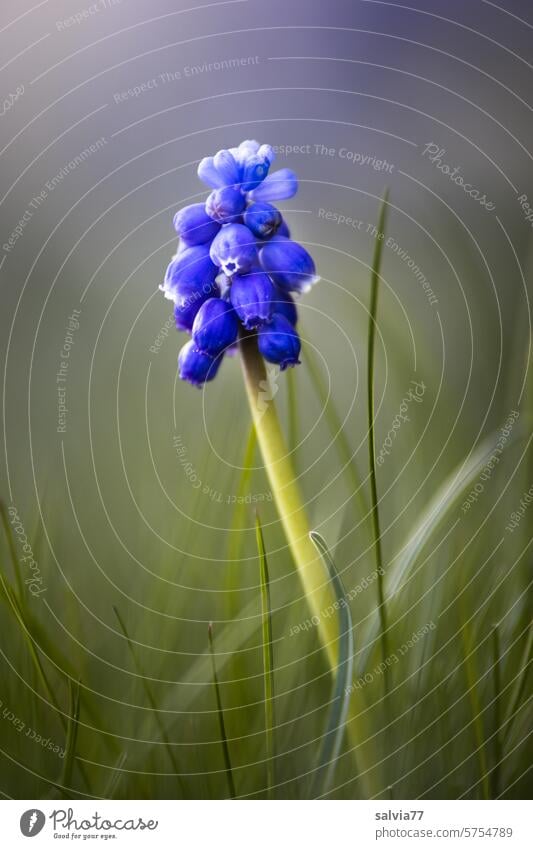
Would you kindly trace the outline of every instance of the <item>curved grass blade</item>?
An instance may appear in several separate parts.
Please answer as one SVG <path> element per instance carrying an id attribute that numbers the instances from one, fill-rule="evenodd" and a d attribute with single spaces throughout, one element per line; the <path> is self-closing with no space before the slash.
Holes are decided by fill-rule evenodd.
<path id="1" fill-rule="evenodd" d="M 378 237 L 376 238 L 372 265 L 370 299 L 367 360 L 367 386 L 368 440 L 372 519 L 377 571 L 378 608 L 381 631 L 382 662 L 386 662 L 389 656 L 387 629 L 387 620 L 384 589 L 384 574 L 378 499 L 375 457 L 374 387 L 375 353 L 375 336 L 377 324 L 377 314 L 381 261 L 386 218 L 388 191 L 385 191 L 380 209 L 378 225 Z M 389 690 L 389 680 L 388 665 L 386 664 L 383 673 L 384 692 L 387 697 Z"/>
<path id="2" fill-rule="evenodd" d="M 126 763 L 128 757 L 127 752 L 122 752 L 117 760 L 105 789 L 104 794 L 104 799 L 112 799 L 123 776 L 122 771 Z"/>
<path id="3" fill-rule="evenodd" d="M 5 600 L 15 616 L 20 628 L 38 677 L 42 685 L 50 704 L 55 710 L 61 725 L 65 731 L 67 724 L 64 714 L 40 657 L 39 650 L 59 674 L 67 676 L 67 680 L 71 681 L 74 677 L 74 670 L 73 666 L 50 638 L 47 632 L 36 618 L 32 615 L 30 609 L 22 607 L 16 593 L 0 569 L 0 597 L 4 596 Z M 90 702 L 85 702 L 85 710 L 97 727 L 103 728 L 103 722 L 99 713 Z M 79 769 L 88 788 L 86 775 L 83 765 L 79 763 Z M 116 750 L 116 742 L 114 738 L 109 738 L 110 745 Z"/>
<path id="4" fill-rule="evenodd" d="M 409 581 L 409 576 L 426 544 L 451 514 L 463 494 L 475 481 L 494 451 L 494 447 L 498 434 L 488 436 L 473 453 L 467 462 L 460 463 L 446 478 L 422 514 L 400 556 L 393 559 L 387 573 L 387 603 L 389 616 L 403 586 Z M 363 670 L 367 667 L 368 657 L 379 634 L 380 628 L 379 618 L 373 617 L 366 639 L 366 647 L 358 664 L 358 670 Z M 516 436 L 511 434 L 504 450 L 512 444 Z"/>
<path id="5" fill-rule="evenodd" d="M 463 612 L 463 621 L 461 625 L 462 642 L 464 653 L 464 662 L 468 695 L 470 703 L 475 738 L 480 772 L 480 781 L 485 799 L 490 799 L 490 790 L 485 737 L 480 699 L 477 684 L 479 677 L 476 669 L 473 648 L 474 643 L 469 626 Z"/>
<path id="6" fill-rule="evenodd" d="M 513 724 L 522 696 L 524 692 L 531 664 L 533 644 L 533 628 L 530 628 L 524 648 L 519 666 L 520 671 L 514 685 L 507 710 L 503 722 L 502 742 L 505 743 L 510 735 Z"/>
<path id="7" fill-rule="evenodd" d="M 67 724 L 54 690 L 44 669 L 39 652 L 54 666 L 60 675 L 75 679 L 76 673 L 74 666 L 60 649 L 56 642 L 52 640 L 48 632 L 25 602 L 25 590 L 11 530 L 7 521 L 4 502 L 0 499 L 0 512 L 5 531 L 16 580 L 18 591 L 14 589 L 6 575 L 0 569 L 0 587 L 19 624 L 39 679 L 43 686 L 48 699 L 56 710 L 62 727 L 66 730 Z M 85 704 L 86 712 L 99 727 L 103 727 L 103 723 L 93 705 Z M 33 543 L 34 551 L 37 547 L 37 543 Z M 80 763 L 80 770 L 83 775 L 83 769 Z"/>
<path id="8" fill-rule="evenodd" d="M 493 691 L 494 701 L 493 705 L 494 721 L 494 729 L 492 737 L 493 743 L 493 767 L 491 773 L 491 794 L 492 798 L 498 798 L 500 791 L 500 777 L 502 756 L 501 737 L 501 654 L 499 630 L 499 626 L 496 622 L 493 627 L 493 656 L 492 660 L 493 682 Z"/>
<path id="9" fill-rule="evenodd" d="M 155 719 L 161 738 L 164 742 L 166 750 L 182 794 L 185 797 L 185 788 L 181 777 L 180 772 L 166 729 L 161 719 L 157 703 L 150 686 L 146 678 L 123 620 L 117 608 L 113 605 L 113 610 L 126 640 L 137 673 L 141 679 L 143 688 L 147 699 Z"/>
<path id="10" fill-rule="evenodd" d="M 267 560 L 262 529 L 258 513 L 256 515 L 256 534 L 260 565 L 262 616 L 263 658 L 264 676 L 264 702 L 265 714 L 267 789 L 268 798 L 272 798 L 272 789 L 274 785 L 274 695 L 273 660 L 272 628 L 269 577 Z"/>
<path id="11" fill-rule="evenodd" d="M 3 594 L 17 621 L 21 631 L 39 680 L 42 685 L 50 704 L 55 709 L 62 728 L 68 731 L 68 725 L 52 685 L 46 673 L 38 652 L 39 644 L 32 635 L 28 620 L 31 620 L 31 616 L 27 616 L 15 592 L 0 570 L 0 584 Z M 79 767 L 80 773 L 87 787 L 89 786 L 85 769 L 80 762 Z M 69 692 L 72 687 L 72 681 L 69 677 Z M 79 691 L 79 681 L 77 685 Z"/>
<path id="12" fill-rule="evenodd" d="M 229 792 L 232 799 L 236 797 L 235 789 L 225 725 L 217 675 L 213 639 L 213 625 L 209 622 L 208 631 L 208 637 L 212 666 L 213 680 L 215 691 L 220 733 Z"/>
<path id="13" fill-rule="evenodd" d="M 339 607 L 339 653 L 333 695 L 328 715 L 317 769 L 315 773 L 312 788 L 312 799 L 324 795 L 331 785 L 342 742 L 350 698 L 350 686 L 353 676 L 353 657 L 354 653 L 353 628 L 350 610 L 341 578 L 338 574 L 326 543 L 319 533 L 312 531 L 310 536 L 324 563 Z"/>
<path id="14" fill-rule="evenodd" d="M 75 761 L 77 741 L 79 726 L 80 702 L 80 683 L 79 681 L 74 684 L 69 680 L 69 718 L 68 720 L 64 762 L 60 784 L 63 793 L 67 795 L 71 787 L 74 763 Z"/>
<path id="15" fill-rule="evenodd" d="M 45 671 L 32 637 L 31 632 L 27 624 L 23 610 L 15 593 L 1 572 L 0 573 L 0 584 L 8 604 L 11 608 L 20 627 L 21 631 L 37 673 L 39 679 L 49 700 L 57 712 L 60 721 L 64 728 L 66 728 L 66 723 L 58 701 Z"/>
<path id="16" fill-rule="evenodd" d="M 22 603 L 23 595 L 23 584 L 20 569 L 20 565 L 17 554 L 12 532 L 9 523 L 6 508 L 4 502 L 0 499 L 0 515 L 4 529 L 5 534 L 12 563 L 19 597 Z"/>

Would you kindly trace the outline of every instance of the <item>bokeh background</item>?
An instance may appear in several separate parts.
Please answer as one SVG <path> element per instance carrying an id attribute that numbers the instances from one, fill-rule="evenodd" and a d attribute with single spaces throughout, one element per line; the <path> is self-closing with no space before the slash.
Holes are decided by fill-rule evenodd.
<path id="1" fill-rule="evenodd" d="M 187 2 L 111 0 L 28 3 L 3 0 L 0 22 L 2 105 L 0 128 L 2 439 L 0 496 L 5 507 L 1 545 L 4 609 L 0 626 L 1 792 L 8 797 L 220 798 L 229 795 L 207 640 L 207 624 L 213 621 L 217 670 L 237 796 L 265 797 L 266 777 L 259 574 L 253 511 L 259 510 L 269 560 L 273 613 L 276 708 L 275 796 L 308 799 L 331 696 L 331 682 L 314 627 L 300 628 L 310 614 L 279 523 L 260 456 L 246 457 L 250 423 L 238 357 L 226 360 L 215 382 L 200 392 L 176 379 L 176 358 L 185 337 L 173 329 L 171 310 L 157 289 L 176 244 L 171 218 L 178 208 L 208 195 L 195 174 L 200 158 L 251 137 L 278 147 L 277 167 L 291 167 L 301 179 L 297 196 L 281 205 L 293 235 L 312 252 L 322 279 L 299 304 L 304 363 L 292 373 L 280 375 L 276 397 L 312 524 L 326 538 L 349 596 L 354 628 L 357 729 L 347 733 L 328 797 L 437 798 L 524 796 L 528 769 L 531 549 L 533 464 L 531 452 L 531 257 L 533 192 L 531 138 L 532 9 L 527 0 L 429 0 L 412 6 L 379 0 Z M 405 414 L 377 468 L 389 614 L 392 694 L 384 700 L 376 622 L 375 554 L 369 518 L 366 357 L 370 273 L 380 200 L 390 190 L 380 289 L 376 358 L 376 449 L 382 450 L 401 408 Z M 480 193 L 469 196 L 441 165 L 455 171 Z M 73 758 L 61 755 L 72 727 L 77 730 Z"/>

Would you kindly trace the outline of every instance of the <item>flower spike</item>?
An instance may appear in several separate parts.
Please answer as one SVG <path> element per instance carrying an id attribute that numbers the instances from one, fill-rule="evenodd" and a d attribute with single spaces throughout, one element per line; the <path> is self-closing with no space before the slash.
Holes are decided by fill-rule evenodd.
<path id="1" fill-rule="evenodd" d="M 178 362 L 180 378 L 200 387 L 215 377 L 225 354 L 234 355 L 238 339 L 251 334 L 257 351 L 268 361 L 279 365 L 281 370 L 299 363 L 300 341 L 296 328 L 298 316 L 292 293 L 304 293 L 318 279 L 313 259 L 304 247 L 291 239 L 289 228 L 273 202 L 290 198 L 297 192 L 298 181 L 294 171 L 284 168 L 271 172 L 276 154 L 271 146 L 249 139 L 234 147 L 203 158 L 198 165 L 198 176 L 211 190 L 205 202 L 189 204 L 174 215 L 174 227 L 179 237 L 178 250 L 169 265 L 160 289 L 174 304 L 174 316 L 177 329 L 191 334 L 192 338 L 180 351 Z"/>

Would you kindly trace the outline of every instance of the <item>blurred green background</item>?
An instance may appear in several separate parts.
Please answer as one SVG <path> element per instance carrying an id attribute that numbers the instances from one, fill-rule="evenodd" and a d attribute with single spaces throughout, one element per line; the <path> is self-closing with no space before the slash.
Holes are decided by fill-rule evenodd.
<path id="1" fill-rule="evenodd" d="M 54 0 L 19 19 L 20 5 L 9 0 L 2 9 L 7 64 L 2 70 L 6 98 L 1 123 L 3 450 L 0 465 L 4 525 L 0 540 L 3 610 L 0 622 L 0 791 L 8 797 L 224 798 L 230 794 L 206 632 L 213 621 L 216 668 L 236 796 L 266 797 L 267 772 L 259 564 L 254 523 L 256 507 L 263 527 L 271 584 L 276 720 L 274 797 L 304 799 L 316 794 L 313 778 L 332 700 L 332 682 L 314 627 L 299 628 L 310 616 L 257 450 L 245 459 L 251 426 L 238 357 L 226 360 L 215 382 L 198 392 L 176 379 L 176 357 L 185 337 L 173 331 L 169 305 L 156 290 L 175 247 L 171 216 L 180 206 L 206 197 L 195 171 L 199 158 L 250 137 L 279 146 L 277 166 L 294 168 L 302 182 L 297 196 L 281 205 L 294 237 L 312 252 L 322 279 L 299 303 L 303 363 L 276 379 L 276 399 L 313 527 L 327 540 L 350 603 L 355 649 L 351 723 L 326 794 L 334 798 L 467 798 L 524 797 L 527 788 L 531 635 L 531 510 L 526 495 L 533 484 L 531 344 L 531 226 L 519 197 L 533 197 L 531 182 L 528 3 L 427 3 L 420 13 L 395 4 L 333 2 L 327 11 L 303 4 L 222 3 L 189 10 L 183 3 L 111 4 L 88 16 Z M 376 451 L 389 450 L 377 468 L 390 650 L 386 700 L 378 637 L 376 565 L 370 518 L 368 469 L 367 362 L 369 287 L 380 199 L 388 186 L 390 198 L 382 262 L 376 348 Z M 429 143 L 495 206 L 491 212 L 462 190 L 424 151 Z M 60 386 L 67 410 L 58 429 Z M 419 402 L 408 394 L 423 385 Z"/>

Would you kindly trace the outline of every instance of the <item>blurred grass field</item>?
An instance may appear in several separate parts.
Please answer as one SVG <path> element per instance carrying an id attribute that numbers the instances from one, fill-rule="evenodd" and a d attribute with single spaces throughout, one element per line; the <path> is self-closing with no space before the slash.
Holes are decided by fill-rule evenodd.
<path id="1" fill-rule="evenodd" d="M 80 358 L 91 363 L 90 378 L 72 388 L 73 422 L 58 452 L 47 458 L 46 435 L 35 435 L 33 479 L 26 502 L 15 506 L 47 591 L 33 598 L 6 486 L 3 495 L 0 742 L 4 795 L 16 798 L 207 798 L 268 797 L 269 773 L 273 798 L 520 798 L 527 795 L 531 714 L 531 509 L 510 532 L 505 526 L 533 481 L 533 394 L 528 327 L 522 315 L 504 316 L 505 354 L 499 366 L 484 333 L 476 337 L 476 360 L 466 379 L 453 365 L 466 355 L 470 339 L 442 309 L 447 341 L 441 358 L 435 320 L 415 289 L 418 325 L 405 320 L 397 301 L 398 260 L 384 251 L 376 347 L 376 451 L 389 447 L 377 467 L 389 657 L 380 642 L 375 551 L 370 520 L 366 409 L 366 353 L 372 237 L 353 248 L 363 261 L 337 255 L 309 235 L 324 278 L 302 305 L 303 365 L 277 378 L 276 399 L 313 526 L 325 538 L 349 602 L 355 649 L 350 695 L 351 717 L 328 784 L 318 770 L 321 742 L 331 722 L 334 684 L 288 551 L 250 427 L 238 358 L 225 363 L 220 376 L 203 394 L 175 382 L 176 337 L 170 336 L 150 362 L 141 348 L 114 347 L 114 330 L 104 326 L 98 350 L 80 336 Z M 260 516 L 270 581 L 274 699 L 273 755 L 265 728 L 264 653 L 260 560 L 255 529 L 255 512 Z M 168 317 L 160 301 L 140 318 L 145 349 Z M 472 303 L 483 310 L 477 263 L 465 252 L 461 259 Z M 208 643 L 208 623 L 212 622 L 219 705 Z M 387 439 L 402 403 L 408 411 L 388 446 Z M 515 409 L 519 411 L 502 443 L 502 429 Z M 414 385 L 425 387 L 417 400 L 408 394 Z M 484 312 L 485 333 L 490 336 L 490 315 Z"/>

